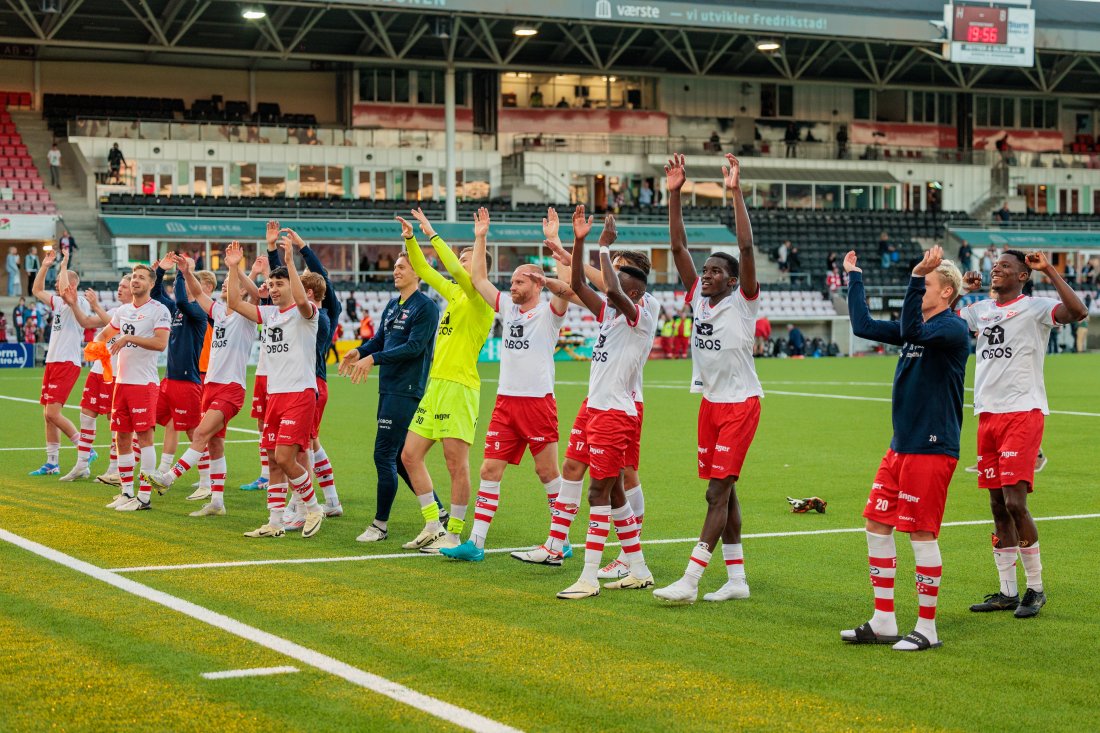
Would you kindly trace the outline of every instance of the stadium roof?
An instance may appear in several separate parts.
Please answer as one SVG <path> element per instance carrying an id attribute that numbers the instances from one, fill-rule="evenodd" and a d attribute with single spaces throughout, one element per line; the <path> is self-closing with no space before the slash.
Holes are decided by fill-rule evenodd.
<path id="1" fill-rule="evenodd" d="M 812 81 L 884 88 L 1008 91 L 1100 98 L 1100 16 L 1096 4 L 1079 0 L 1043 0 L 1037 3 L 1036 66 L 1030 69 L 956 65 L 941 60 L 930 20 L 943 18 L 943 4 L 935 0 L 826 2 L 821 0 L 747 1 L 735 5 L 709 0 L 682 2 L 622 0 L 504 0 L 495 4 L 477 0 L 262 0 L 257 4 L 225 0 L 62 0 L 60 13 L 41 13 L 41 0 L 10 0 L 0 8 L 0 54 L 8 57 L 93 60 L 256 68 L 351 68 L 370 65 L 441 66 L 562 73 L 706 76 L 779 81 Z M 245 21 L 240 14 L 244 6 L 258 4 L 267 11 L 263 20 Z M 756 50 L 756 41 L 777 38 L 783 52 L 767 55 Z M 523 39 L 512 34 L 518 19 L 535 26 L 537 35 Z"/>

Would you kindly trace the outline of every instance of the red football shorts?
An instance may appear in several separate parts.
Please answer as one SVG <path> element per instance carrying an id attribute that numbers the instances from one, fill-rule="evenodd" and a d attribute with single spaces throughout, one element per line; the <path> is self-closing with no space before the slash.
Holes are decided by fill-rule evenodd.
<path id="1" fill-rule="evenodd" d="M 245 390 L 240 384 L 232 383 L 228 384 L 212 383 L 206 383 L 203 388 L 201 409 L 204 415 L 209 410 L 219 410 L 223 416 L 223 426 L 217 434 L 218 437 L 225 437 L 228 424 L 242 409 L 245 397 Z"/>
<path id="2" fill-rule="evenodd" d="M 328 388 L 326 380 L 316 377 L 317 395 L 314 418 L 311 435 L 311 439 L 315 439 L 319 437 L 319 430 L 328 398 Z"/>
<path id="3" fill-rule="evenodd" d="M 599 480 L 617 476 L 628 464 L 628 456 L 633 442 L 638 432 L 638 418 L 617 410 L 602 410 L 588 409 L 586 431 L 589 469 L 591 478 Z"/>
<path id="4" fill-rule="evenodd" d="M 171 421 L 177 430 L 184 431 L 197 427 L 201 419 L 202 409 L 202 385 L 194 382 L 164 378 L 161 382 L 157 406 L 157 425 L 166 426 Z"/>
<path id="5" fill-rule="evenodd" d="M 265 416 L 263 433 L 261 437 L 261 447 L 267 450 L 274 450 L 277 445 L 297 445 L 304 451 L 308 450 L 311 442 L 311 434 L 317 402 L 317 396 L 315 390 L 307 390 L 299 393 L 282 393 L 269 395 L 267 412 Z"/>
<path id="6" fill-rule="evenodd" d="M 1041 444 L 1045 419 L 1041 410 L 1035 409 L 1026 412 L 1000 413 L 980 413 L 979 418 L 977 449 L 978 453 L 979 487 L 986 489 L 997 489 L 1026 481 L 1029 494 L 1033 491 L 1035 464 Z"/>
<path id="7" fill-rule="evenodd" d="M 863 515 L 867 519 L 889 526 L 906 533 L 921 531 L 931 532 L 938 537 L 942 521 L 949 485 L 958 461 L 955 457 L 941 454 L 899 454 L 890 449 L 883 459 L 877 472 Z"/>
<path id="8" fill-rule="evenodd" d="M 528 446 L 532 455 L 537 455 L 549 445 L 556 445 L 558 438 L 558 423 L 555 397 L 551 393 L 542 397 L 522 397 L 501 395 L 497 397 L 486 436 L 484 455 L 485 459 L 503 460 L 513 465 L 519 464 Z"/>
<path id="9" fill-rule="evenodd" d="M 154 429 L 156 425 L 157 406 L 160 387 L 154 383 L 143 385 L 121 384 L 116 381 L 113 395 L 111 419 L 111 430 L 115 432 L 138 433 Z"/>
<path id="10" fill-rule="evenodd" d="M 701 479 L 739 477 L 746 456 L 759 424 L 761 408 L 759 397 L 751 397 L 743 402 L 735 403 L 713 403 L 703 398 L 699 409 L 697 430 L 698 438 L 698 474 Z"/>
<path id="11" fill-rule="evenodd" d="M 641 402 L 635 402 L 637 413 L 636 431 L 632 439 L 631 444 L 628 450 L 626 460 L 626 466 L 633 468 L 637 471 L 640 461 L 640 448 L 644 410 L 644 404 Z"/>
<path id="12" fill-rule="evenodd" d="M 81 367 L 71 362 L 52 362 L 46 364 L 41 391 L 40 404 L 45 405 L 56 403 L 64 404 L 68 398 L 81 372 Z"/>
<path id="13" fill-rule="evenodd" d="M 566 451 L 566 458 L 581 462 L 585 465 L 589 465 L 589 454 L 587 440 L 587 397 L 582 403 L 573 423 Z"/>
<path id="14" fill-rule="evenodd" d="M 267 375 L 256 375 L 254 381 L 251 413 L 251 417 L 258 419 L 265 419 L 267 404 Z"/>
<path id="15" fill-rule="evenodd" d="M 89 372 L 83 388 L 81 408 L 98 415 L 109 415 L 111 411 L 113 383 L 104 383 L 102 373 Z"/>

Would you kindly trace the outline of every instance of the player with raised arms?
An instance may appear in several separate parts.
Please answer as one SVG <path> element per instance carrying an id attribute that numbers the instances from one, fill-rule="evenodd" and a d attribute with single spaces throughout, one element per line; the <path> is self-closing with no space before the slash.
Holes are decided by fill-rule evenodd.
<path id="1" fill-rule="evenodd" d="M 672 254 L 680 279 L 688 289 L 686 300 L 693 310 L 694 322 L 691 344 L 693 367 L 691 391 L 703 393 L 698 416 L 698 476 L 708 482 L 706 496 L 708 507 L 699 541 L 690 556 L 684 576 L 672 585 L 653 591 L 656 598 L 675 603 L 692 603 L 697 599 L 699 582 L 720 537 L 728 581 L 718 590 L 703 596 L 706 601 L 741 599 L 749 597 L 741 538 L 742 521 L 736 485 L 760 420 L 760 398 L 763 394 L 752 355 L 760 289 L 755 270 L 754 243 L 748 211 L 740 186 L 740 163 L 733 155 L 726 155 L 728 165 L 723 167 L 724 184 L 732 201 L 740 259 L 721 252 L 712 253 L 705 261 L 702 274 L 698 274 L 687 246 L 687 237 L 682 215 L 681 190 L 686 181 L 684 155 L 675 155 L 665 167 L 669 197 L 669 225 Z"/>
<path id="2" fill-rule="evenodd" d="M 858 627 L 840 631 L 841 640 L 855 644 L 892 644 L 896 651 L 922 651 L 941 646 L 935 620 L 943 566 L 938 541 L 949 485 L 958 461 L 966 364 L 970 352 L 967 326 L 950 308 L 961 293 L 962 275 L 952 262 L 943 260 L 942 247 L 933 246 L 913 270 L 901 308 L 900 321 L 873 321 L 867 306 L 862 276 L 854 250 L 845 256 L 844 267 L 849 276 L 848 304 L 854 335 L 901 348 L 893 382 L 892 409 L 893 436 L 889 448 L 878 469 L 863 513 L 874 602 L 873 618 Z M 915 561 L 915 578 L 919 609 L 914 631 L 900 638 L 894 608 L 894 588 L 897 562 L 894 530 L 909 534 Z"/>
<path id="3" fill-rule="evenodd" d="M 168 308 L 150 296 L 156 275 L 150 265 L 133 265 L 130 282 L 132 298 L 130 303 L 119 306 L 109 324 L 97 335 L 96 340 L 108 343 L 111 354 L 118 354 L 118 368 L 114 383 L 111 426 L 116 435 L 121 491 L 107 507 L 119 511 L 141 511 L 150 509 L 151 487 L 146 481 L 140 481 L 138 493 L 134 494 L 135 458 L 133 446 L 135 439 L 140 453 L 140 470 L 150 471 L 156 467 L 156 451 L 154 440 L 159 389 L 158 355 L 167 348 L 172 319 Z"/>
<path id="4" fill-rule="evenodd" d="M 1055 325 L 1073 323 L 1088 317 L 1088 309 L 1041 252 L 1024 253 L 1006 249 L 992 266 L 989 298 L 961 308 L 960 315 L 977 335 L 974 398 L 974 409 L 978 419 L 978 487 L 988 490 L 994 524 L 993 553 L 1000 580 L 1000 589 L 969 609 L 976 612 L 1012 610 L 1017 618 L 1035 617 L 1046 602 L 1037 528 L 1028 508 L 1028 494 L 1034 490 L 1034 475 L 1046 417 L 1049 411 L 1043 375 L 1044 359 L 1050 331 Z M 1023 295 L 1023 291 L 1033 272 L 1041 272 L 1054 285 L 1059 299 Z M 1019 555 L 1026 575 L 1026 591 L 1022 600 L 1018 593 L 1016 564 Z M 982 289 L 980 272 L 968 272 L 964 279 L 968 293 Z"/>
<path id="5" fill-rule="evenodd" d="M 469 448 L 474 439 L 479 410 L 480 382 L 477 366 L 479 354 L 492 326 L 495 313 L 474 288 L 470 275 L 473 265 L 473 249 L 467 246 L 457 258 L 420 209 L 411 211 L 453 281 L 447 280 L 428 263 L 413 235 L 412 225 L 398 216 L 409 260 L 419 278 L 447 299 L 448 305 L 439 323 L 429 383 L 411 424 L 402 453 L 402 461 L 411 479 L 425 522 L 424 530 L 402 547 L 436 554 L 443 547 L 457 547 L 464 527 L 470 492 Z M 436 442 L 441 442 L 451 482 L 451 509 L 449 521 L 444 529 L 425 460 L 428 452 Z"/>
<path id="6" fill-rule="evenodd" d="M 176 259 L 181 282 L 177 282 L 176 288 L 185 288 L 187 293 L 211 320 L 213 325 L 210 356 L 202 397 L 200 424 L 193 431 L 191 444 L 169 472 L 154 471 L 141 476 L 154 486 L 166 491 L 180 477 L 199 462 L 205 453 L 210 456 L 210 502 L 189 515 L 194 517 L 225 516 L 224 487 L 227 470 L 224 442 L 228 424 L 241 410 L 245 401 L 247 363 L 256 334 L 255 324 L 245 316 L 229 309 L 225 303 L 214 300 L 204 284 L 199 281 L 194 271 L 194 261 L 182 255 Z M 230 268 L 223 286 L 223 293 L 227 293 L 229 278 L 237 278 L 247 298 L 254 302 L 258 299 L 255 287 L 238 267 Z"/>
<path id="7" fill-rule="evenodd" d="M 486 250 L 490 222 L 488 209 L 480 208 L 475 214 L 472 282 L 480 295 L 502 318 L 503 326 L 500 373 L 497 398 L 487 432 L 471 538 L 456 548 L 442 548 L 440 553 L 448 558 L 471 561 L 482 561 L 488 529 L 499 506 L 502 479 L 507 465 L 518 465 L 528 448 L 533 456 L 535 472 L 549 497 L 558 497 L 561 481 L 558 465 L 558 420 L 554 389 L 554 353 L 572 291 L 563 281 L 546 278 L 541 267 L 531 264 L 520 265 L 513 271 L 508 303 L 501 303 L 502 293 L 487 279 Z M 554 295 L 550 301 L 544 301 L 541 296 L 544 286 Z"/>
<path id="8" fill-rule="evenodd" d="M 586 218 L 583 205 L 578 205 L 573 216 L 574 241 L 570 288 L 600 321 L 600 332 L 592 354 L 588 398 L 585 413 L 586 452 L 590 478 L 589 491 L 590 518 L 583 571 L 577 582 L 556 594 L 559 599 L 574 600 L 597 596 L 600 592 L 597 575 L 600 570 L 605 542 L 612 523 L 627 558 L 630 574 L 605 586 L 620 589 L 639 589 L 653 587 L 653 577 L 645 562 L 633 510 L 624 497 L 615 507 L 612 490 L 628 463 L 633 438 L 637 434 L 639 417 L 634 397 L 643 362 L 642 356 L 650 352 L 655 335 L 659 304 L 646 291 L 645 274 L 628 267 L 614 271 L 609 248 L 617 236 L 614 216 L 607 214 L 600 238 L 599 258 L 607 293 L 607 303 L 586 281 L 583 268 L 577 265 L 585 260 L 584 241 L 592 227 L 592 217 Z"/>
<path id="9" fill-rule="evenodd" d="M 258 306 L 243 300 L 238 278 L 229 278 L 227 297 L 229 308 L 264 327 L 263 345 L 268 357 L 268 402 L 261 444 L 268 452 L 271 477 L 267 490 L 268 522 L 244 536 L 252 538 L 282 537 L 285 532 L 282 523 L 288 489 L 297 493 L 305 505 L 306 515 L 302 529 L 303 539 L 317 534 L 325 515 L 315 497 L 311 475 L 299 462 L 299 454 L 309 449 L 316 401 L 316 339 L 319 311 L 309 299 L 294 262 L 292 238 L 285 236 L 279 241 L 284 250 L 286 266 L 273 269 L 267 282 L 273 305 Z M 226 248 L 224 260 L 231 271 L 238 266 L 243 257 L 240 245 L 233 243 Z"/>

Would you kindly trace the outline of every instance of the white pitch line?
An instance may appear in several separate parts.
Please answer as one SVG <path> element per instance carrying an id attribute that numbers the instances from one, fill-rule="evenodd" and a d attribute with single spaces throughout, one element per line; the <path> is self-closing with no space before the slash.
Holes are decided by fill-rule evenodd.
<path id="1" fill-rule="evenodd" d="M 0 399 L 29 404 L 40 405 L 39 400 L 15 397 L 7 395 L 0 395 Z M 230 426 L 226 428 L 228 431 L 241 432 L 258 436 L 259 432 L 254 430 L 239 428 Z M 72 405 L 66 404 L 62 407 L 72 410 L 79 410 L 82 408 L 78 405 Z"/>
<path id="2" fill-rule="evenodd" d="M 298 668 L 291 666 L 280 666 L 276 667 L 254 668 L 202 673 L 201 677 L 210 680 L 228 679 L 255 676 L 264 676 L 293 673 L 300 671 Z"/>
<path id="3" fill-rule="evenodd" d="M 478 733 L 520 733 L 517 729 L 463 708 L 416 691 L 398 683 L 365 671 L 324 654 L 236 620 L 220 613 L 121 576 L 0 528 L 0 538 L 27 551 L 131 594 L 178 612 L 198 621 L 252 642 L 283 655 L 440 719 Z"/>
<path id="4" fill-rule="evenodd" d="M 148 572 L 182 570 L 226 568 L 271 565 L 284 565 L 330 563 L 421 558 L 436 557 L 436 555 L 416 552 L 316 558 L 298 558 L 220 562 L 114 568 L 108 571 L 114 573 Z M 865 532 L 863 527 L 743 534 L 742 539 L 754 539 L 809 536 Z M 1067 515 L 1044 517 L 1034 517 L 1034 521 L 1058 521 L 1100 518 L 1100 513 L 1093 514 Z M 643 545 L 656 544 L 677 544 L 698 543 L 698 537 L 689 538 L 649 539 L 643 540 Z M 977 520 L 968 520 L 943 523 L 941 527 L 973 526 L 991 523 L 991 518 Z M 533 549 L 530 546 L 521 547 L 485 549 L 485 554 L 499 554 Z M 618 546 L 618 542 L 607 542 L 606 546 Z"/>

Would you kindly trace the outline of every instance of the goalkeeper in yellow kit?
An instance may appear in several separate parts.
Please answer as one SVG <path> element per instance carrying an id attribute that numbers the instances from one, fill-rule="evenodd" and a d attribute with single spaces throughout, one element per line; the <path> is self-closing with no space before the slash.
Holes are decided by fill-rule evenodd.
<path id="1" fill-rule="evenodd" d="M 421 506 L 426 525 L 417 537 L 402 547 L 437 554 L 441 548 L 458 546 L 470 497 L 469 447 L 473 442 L 479 412 L 480 380 L 477 368 L 478 357 L 491 328 L 495 315 L 492 308 L 477 292 L 470 277 L 473 248 L 465 248 L 457 256 L 436 232 L 421 209 L 412 211 L 423 234 L 428 237 L 440 261 L 454 281 L 447 280 L 429 264 L 414 237 L 411 224 L 398 216 L 410 263 L 418 276 L 449 302 L 439 323 L 428 386 L 411 423 L 401 457 Z M 451 510 L 446 529 L 440 522 L 439 505 L 434 501 L 432 480 L 425 464 L 425 456 L 437 441 L 441 441 L 451 480 Z"/>

